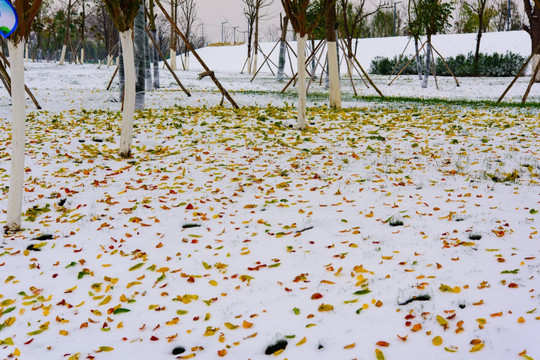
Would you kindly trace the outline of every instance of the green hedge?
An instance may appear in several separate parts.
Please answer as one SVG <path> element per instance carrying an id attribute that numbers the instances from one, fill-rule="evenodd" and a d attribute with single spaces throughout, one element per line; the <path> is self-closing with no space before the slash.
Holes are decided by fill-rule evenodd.
<path id="1" fill-rule="evenodd" d="M 526 58 L 514 53 L 508 52 L 504 54 L 495 53 L 491 54 L 480 54 L 478 66 L 479 76 L 496 77 L 515 76 L 524 62 Z M 473 76 L 473 64 L 474 54 L 471 52 L 466 55 L 458 55 L 454 57 L 449 57 L 445 59 L 452 72 L 457 76 Z M 398 55 L 391 59 L 384 57 L 377 57 L 372 60 L 370 67 L 370 72 L 374 74 L 385 75 L 390 75 L 398 59 Z M 436 75 L 447 76 L 451 75 L 446 67 L 440 58 L 436 55 Z M 407 67 L 402 74 L 412 75 L 417 74 L 416 60 L 413 60 Z M 404 67 L 409 59 L 403 57 L 394 71 L 394 74 Z M 422 55 L 420 58 L 421 64 L 424 64 L 424 59 Z"/>

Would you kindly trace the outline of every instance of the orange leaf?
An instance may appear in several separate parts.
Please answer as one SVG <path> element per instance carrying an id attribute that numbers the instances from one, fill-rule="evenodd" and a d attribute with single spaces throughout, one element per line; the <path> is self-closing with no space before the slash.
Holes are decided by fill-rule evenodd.
<path id="1" fill-rule="evenodd" d="M 242 327 L 246 329 L 250 328 L 254 325 L 253 324 L 247 321 L 243 321 Z"/>
<path id="2" fill-rule="evenodd" d="M 411 330 L 414 332 L 417 332 L 421 330 L 422 329 L 422 325 L 420 323 L 418 323 L 414 325 L 413 326 Z"/>
<path id="3" fill-rule="evenodd" d="M 314 293 L 311 297 L 312 301 L 313 300 L 321 299 L 323 297 L 322 294 L 318 293 Z"/>
<path id="4" fill-rule="evenodd" d="M 384 347 L 388 347 L 389 345 L 389 343 L 384 341 L 379 341 L 375 344 L 377 344 L 377 346 Z"/>
<path id="5" fill-rule="evenodd" d="M 355 343 L 354 343 L 344 346 L 344 349 L 350 349 L 355 347 Z"/>
<path id="6" fill-rule="evenodd" d="M 223 350 L 218 350 L 217 352 L 220 357 L 222 357 L 226 356 L 227 352 L 226 349 L 221 349 Z"/>

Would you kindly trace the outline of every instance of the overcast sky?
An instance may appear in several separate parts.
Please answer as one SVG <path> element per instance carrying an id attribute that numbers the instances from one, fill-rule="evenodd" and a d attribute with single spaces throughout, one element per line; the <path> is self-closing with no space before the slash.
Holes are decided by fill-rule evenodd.
<path id="1" fill-rule="evenodd" d="M 201 23 L 204 23 L 204 30 L 210 42 L 216 42 L 221 41 L 222 22 L 228 21 L 224 26 L 225 29 L 230 35 L 229 41 L 232 41 L 232 28 L 238 26 L 236 31 L 237 41 L 242 41 L 244 36 L 241 32 L 247 30 L 247 21 L 243 13 L 244 5 L 242 0 L 196 0 L 198 7 L 198 18 Z M 282 9 L 281 0 L 274 0 L 272 4 L 268 9 L 268 15 L 261 30 L 261 37 L 265 40 L 268 27 L 273 27 L 277 29 L 279 26 L 279 14 Z"/>

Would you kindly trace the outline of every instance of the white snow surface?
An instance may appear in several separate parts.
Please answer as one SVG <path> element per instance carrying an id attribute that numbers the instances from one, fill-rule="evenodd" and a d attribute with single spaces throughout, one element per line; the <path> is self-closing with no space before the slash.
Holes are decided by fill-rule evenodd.
<path id="1" fill-rule="evenodd" d="M 266 71 L 250 82 L 251 76 L 239 73 L 245 56 L 242 46 L 201 49 L 200 54 L 242 108 L 236 111 L 224 100 L 208 77 L 197 81 L 198 65 L 192 56 L 192 70 L 176 72 L 193 96 L 187 98 L 165 69 L 161 71 L 161 89 L 146 93 L 147 110 L 137 113 L 131 160 L 117 156 L 121 116 L 117 84 L 105 91 L 115 68 L 26 62 L 26 81 L 43 107 L 39 112 L 27 99 L 27 148 L 23 232 L 3 235 L 0 245 L 0 359 L 233 359 L 540 359 L 540 253 L 539 120 L 537 109 L 370 101 L 355 98 L 348 78 L 342 78 L 344 111 L 326 109 L 325 87 L 314 81 L 308 101 L 309 130 L 302 132 L 290 128 L 295 122 L 295 89 L 278 94 L 283 87 Z M 450 78 L 431 79 L 428 89 L 421 89 L 416 77 L 402 76 L 391 87 L 387 77 L 372 77 L 385 95 L 496 101 L 512 78 L 464 78 L 458 88 Z M 0 208 L 5 218 L 10 160 L 11 104 L 5 90 L 0 99 Z M 523 32 L 485 34 L 482 48 L 500 52 L 510 50 L 526 55 L 531 43 Z M 401 53 L 407 38 L 362 40 L 361 64 L 367 68 L 374 55 L 392 56 Z M 473 49 L 474 35 L 438 36 L 433 44 L 447 56 Z M 523 76 L 505 98 L 518 103 L 529 81 Z M 280 339 L 289 343 L 283 352 L 265 356 L 265 350 Z M 355 86 L 360 95 L 376 95 L 356 77 Z M 540 87 L 534 85 L 528 101 L 540 101 Z"/>

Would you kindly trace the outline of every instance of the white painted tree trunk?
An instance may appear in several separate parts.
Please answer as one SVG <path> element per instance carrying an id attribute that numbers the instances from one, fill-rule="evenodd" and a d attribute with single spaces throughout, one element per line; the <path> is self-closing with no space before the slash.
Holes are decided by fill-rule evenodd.
<path id="1" fill-rule="evenodd" d="M 7 215 L 7 230 L 12 231 L 18 231 L 21 227 L 21 219 L 23 195 L 24 166 L 25 154 L 25 99 L 24 76 L 24 64 L 23 60 L 24 40 L 15 45 L 12 40 L 8 40 L 11 67 L 12 115 L 12 141 L 11 168 L 9 184 L 8 204 Z"/>
<path id="2" fill-rule="evenodd" d="M 84 60 L 85 54 L 84 48 L 81 48 L 80 63 L 83 64 L 84 64 Z"/>
<path id="3" fill-rule="evenodd" d="M 133 32 L 131 29 L 124 32 L 120 33 L 123 55 L 123 61 L 125 77 L 125 85 L 124 96 L 123 113 L 119 151 L 122 157 L 129 157 L 131 154 L 131 145 L 133 134 L 133 122 L 135 106 L 135 75 L 134 56 L 132 36 Z"/>
<path id="4" fill-rule="evenodd" d="M 61 55 L 60 60 L 58 65 L 64 65 L 66 52 L 67 46 L 65 45 L 63 45 Z"/>
<path id="5" fill-rule="evenodd" d="M 176 71 L 177 69 L 177 62 L 176 51 L 174 49 L 170 49 L 170 67 L 174 70 Z"/>
<path id="6" fill-rule="evenodd" d="M 248 57 L 247 62 L 248 71 L 246 72 L 249 74 L 251 74 L 252 62 L 252 61 L 251 57 Z"/>
<path id="7" fill-rule="evenodd" d="M 341 101 L 340 84 L 338 64 L 337 49 L 337 42 L 327 42 L 328 50 L 327 56 L 328 56 L 329 85 L 329 97 L 330 107 L 337 108 L 337 109 L 341 108 Z"/>
<path id="8" fill-rule="evenodd" d="M 25 54 L 24 59 L 25 57 L 25 62 L 28 62 L 29 60 L 29 50 L 28 43 L 26 43 L 25 46 Z"/>
<path id="9" fill-rule="evenodd" d="M 307 38 L 307 34 L 302 37 L 298 36 L 297 45 L 297 54 L 298 88 L 298 104 L 297 125 L 297 129 L 306 129 L 306 110 L 307 106 L 306 79 L 306 75 L 305 60 L 306 58 L 305 49 Z"/>
<path id="10" fill-rule="evenodd" d="M 257 60 L 258 54 L 256 53 L 254 53 L 252 61 L 251 72 L 252 76 L 253 74 L 254 76 L 257 71 Z"/>
<path id="11" fill-rule="evenodd" d="M 531 60 L 531 77 L 533 76 L 536 68 L 540 62 L 540 55 L 537 54 L 533 56 Z M 539 70 L 535 79 L 535 82 L 540 82 L 540 72 Z"/>
<path id="12" fill-rule="evenodd" d="M 423 80 L 422 84 L 422 88 L 427 88 L 428 86 L 428 82 L 430 70 L 430 65 L 431 58 L 430 60 L 431 49 L 431 45 L 429 41 L 428 41 L 426 45 L 426 66 Z"/>

